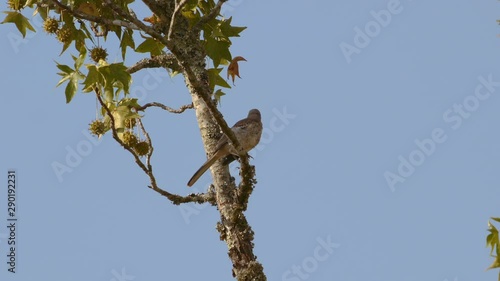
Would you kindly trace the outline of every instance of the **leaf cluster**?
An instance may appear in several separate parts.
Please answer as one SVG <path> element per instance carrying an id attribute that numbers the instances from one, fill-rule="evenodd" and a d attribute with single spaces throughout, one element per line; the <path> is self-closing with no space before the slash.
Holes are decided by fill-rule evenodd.
<path id="1" fill-rule="evenodd" d="M 491 256 L 495 258 L 494 262 L 487 269 L 500 268 L 500 247 L 499 249 L 500 239 L 498 229 L 495 227 L 491 221 L 489 221 L 488 224 L 488 231 L 491 233 L 487 236 L 486 241 L 486 246 L 491 248 L 490 253 Z M 497 222 L 500 222 L 500 217 L 492 217 L 491 219 Z M 500 272 L 499 274 L 499 281 L 500 281 Z"/>
<path id="2" fill-rule="evenodd" d="M 2 23 L 14 23 L 24 38 L 28 30 L 35 31 L 28 18 L 21 13 L 28 7 L 34 10 L 33 15 L 41 17 L 44 21 L 55 20 L 60 24 L 57 31 L 52 33 L 62 44 L 61 55 L 73 45 L 77 53 L 77 57 L 73 56 L 75 63 L 74 67 L 58 64 L 59 74 L 62 78 L 57 85 L 66 83 L 65 94 L 68 103 L 72 100 L 78 89 L 78 83 L 84 79 L 83 92 L 89 92 L 92 88 L 92 84 L 97 82 L 103 85 L 103 91 L 106 102 L 116 97 L 118 91 L 123 91 L 126 95 L 131 81 L 130 76 L 125 73 L 126 66 L 122 63 L 86 66 L 88 73 L 84 74 L 80 68 L 88 56 L 88 50 L 99 44 L 98 38 L 103 38 L 105 42 L 109 33 L 113 33 L 120 42 L 119 46 L 123 60 L 125 60 L 127 51 L 131 49 L 137 53 L 146 53 L 153 57 L 166 54 L 166 46 L 161 42 L 134 24 L 130 19 L 136 17 L 130 6 L 135 0 L 122 0 L 112 1 L 123 13 L 117 13 L 111 8 L 108 0 L 85 0 L 35 1 L 9 0 L 9 6 L 11 10 L 3 12 L 7 15 Z M 230 51 L 231 37 L 237 37 L 246 28 L 231 25 L 232 18 L 213 17 L 207 20 L 205 16 L 214 11 L 216 4 L 214 0 L 188 0 L 182 8 L 178 16 L 185 17 L 191 29 L 199 28 L 201 38 L 207 57 L 213 63 L 213 68 L 208 69 L 209 81 L 212 91 L 217 99 L 224 95 L 220 88 L 215 91 L 215 87 L 232 88 L 221 75 L 222 69 L 220 65 L 226 65 L 233 59 Z M 153 10 L 153 15 L 142 21 L 153 26 L 161 19 L 156 17 Z M 176 70 L 171 74 L 177 74 Z"/>

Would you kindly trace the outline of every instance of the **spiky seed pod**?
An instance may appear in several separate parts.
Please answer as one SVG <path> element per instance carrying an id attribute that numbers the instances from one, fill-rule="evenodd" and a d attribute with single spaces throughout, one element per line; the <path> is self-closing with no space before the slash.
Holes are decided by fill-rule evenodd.
<path id="1" fill-rule="evenodd" d="M 149 145 L 146 141 L 142 141 L 138 143 L 137 143 L 134 148 L 135 152 L 140 156 L 144 156 L 148 154 L 150 149 Z"/>
<path id="2" fill-rule="evenodd" d="M 133 129 L 136 125 L 136 118 L 129 118 L 131 119 L 126 119 L 125 122 L 125 127 L 128 129 Z"/>
<path id="3" fill-rule="evenodd" d="M 55 34 L 59 29 L 59 23 L 55 18 L 47 17 L 44 22 L 43 27 L 44 31 L 50 34 Z"/>
<path id="4" fill-rule="evenodd" d="M 93 61 L 97 63 L 102 59 L 102 60 L 106 60 L 108 54 L 107 53 L 106 49 L 105 49 L 101 47 L 94 47 L 94 48 L 90 50 L 90 56 Z"/>
<path id="5" fill-rule="evenodd" d="M 24 6 L 26 4 L 26 0 L 22 0 L 18 1 L 14 0 L 8 0 L 7 3 L 9 9 L 14 10 L 21 10 Z M 17 6 L 16 2 L 20 2 L 19 3 Z"/>
<path id="6" fill-rule="evenodd" d="M 99 136 L 104 134 L 105 132 L 105 123 L 99 120 L 94 120 L 93 122 L 89 124 L 89 129 L 90 133 L 96 136 Z"/>
<path id="7" fill-rule="evenodd" d="M 138 141 L 136 135 L 131 132 L 128 131 L 123 134 L 122 140 L 124 143 L 126 145 L 133 148 L 134 147 L 137 145 Z"/>
<path id="8" fill-rule="evenodd" d="M 71 40 L 72 35 L 72 31 L 70 27 L 66 26 L 64 26 L 56 32 L 57 38 L 61 43 L 69 43 Z"/>

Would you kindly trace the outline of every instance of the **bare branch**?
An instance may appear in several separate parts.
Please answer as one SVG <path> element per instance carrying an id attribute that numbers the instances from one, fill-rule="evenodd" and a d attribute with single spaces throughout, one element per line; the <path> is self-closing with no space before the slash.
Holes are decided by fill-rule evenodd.
<path id="1" fill-rule="evenodd" d="M 170 199 L 171 200 L 173 204 L 178 205 L 185 203 L 197 203 L 201 204 L 205 203 L 209 203 L 214 206 L 216 205 L 216 200 L 215 195 L 214 193 L 210 191 L 206 193 L 193 193 L 186 196 L 183 196 L 173 195 L 157 187 L 151 186 L 147 186 L 151 189 L 155 191 L 161 195 L 166 197 Z M 176 197 L 172 200 L 171 198 L 172 196 Z"/>
<path id="2" fill-rule="evenodd" d="M 169 112 L 178 114 L 182 113 L 187 109 L 191 109 L 194 107 L 192 103 L 190 104 L 181 106 L 179 109 L 175 109 L 162 104 L 157 102 L 150 102 L 152 103 L 148 103 L 136 109 L 139 111 L 144 111 L 146 108 L 151 107 L 159 107 Z"/>
<path id="3" fill-rule="evenodd" d="M 97 23 L 103 24 L 106 25 L 112 25 L 117 26 L 124 27 L 136 30 L 140 30 L 139 29 L 135 24 L 115 19 L 116 20 L 111 20 L 106 18 L 95 16 L 80 12 L 81 11 L 74 10 L 67 6 L 56 0 L 49 0 L 52 2 L 57 6 L 65 11 L 66 11 L 75 17 L 79 19 L 82 19 Z"/>
<path id="4" fill-rule="evenodd" d="M 202 203 L 208 202 L 215 205 L 215 196 L 211 193 L 192 194 L 184 197 L 182 196 L 170 193 L 160 188 L 157 184 L 156 179 L 153 173 L 152 168 L 150 161 L 153 149 L 150 145 L 150 151 L 148 154 L 147 163 L 147 167 L 140 159 L 140 158 L 135 151 L 124 143 L 118 136 L 115 125 L 115 120 L 110 109 L 107 106 L 102 99 L 100 94 L 100 90 L 96 87 L 94 89 L 97 98 L 100 104 L 105 110 L 107 115 L 110 119 L 111 123 L 111 127 L 113 138 L 123 147 L 132 154 L 134 158 L 136 163 L 144 172 L 149 177 L 151 184 L 149 188 L 164 196 L 170 200 L 173 204 L 178 205 L 182 203 L 187 203 L 191 202 Z M 142 130 L 147 140 L 148 144 L 151 144 L 151 140 L 140 120 L 138 120 Z"/>
<path id="5" fill-rule="evenodd" d="M 181 2 L 177 4 L 171 18 L 170 25 L 167 37 L 167 40 L 170 41 L 173 31 L 175 23 L 175 20 L 178 15 L 183 7 L 187 2 L 187 0 L 181 0 Z"/>
<path id="6" fill-rule="evenodd" d="M 175 71 L 180 71 L 180 67 L 174 55 L 172 54 L 164 54 L 156 56 L 150 58 L 142 59 L 132 66 L 127 69 L 127 72 L 131 74 L 136 72 L 144 68 L 157 68 L 161 67 L 171 69 Z"/>

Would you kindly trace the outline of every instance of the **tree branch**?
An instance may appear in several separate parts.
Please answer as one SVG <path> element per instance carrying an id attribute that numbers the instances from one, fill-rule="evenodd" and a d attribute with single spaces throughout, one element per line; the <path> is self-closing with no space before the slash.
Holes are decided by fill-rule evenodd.
<path id="1" fill-rule="evenodd" d="M 134 150 L 128 146 L 120 139 L 116 130 L 115 124 L 115 120 L 110 109 L 104 102 L 101 97 L 99 88 L 95 87 L 94 89 L 97 98 L 100 104 L 105 110 L 107 115 L 110 119 L 111 123 L 112 136 L 121 146 L 132 154 L 134 158 L 136 163 L 150 179 L 151 185 L 147 187 L 153 190 L 170 200 L 173 204 L 178 205 L 182 203 L 190 203 L 188 202 L 203 203 L 208 202 L 212 204 L 212 205 L 216 203 L 214 194 L 210 192 L 206 193 L 196 194 L 191 194 L 185 197 L 178 195 L 170 193 L 158 187 L 155 176 L 154 176 L 150 160 L 153 150 L 152 146 L 150 146 L 150 151 L 148 152 L 147 163 L 147 167 L 140 159 L 140 158 Z M 139 121 L 140 126 L 147 140 L 148 144 L 152 145 L 151 144 L 151 140 L 140 120 Z"/>
<path id="2" fill-rule="evenodd" d="M 169 112 L 178 114 L 183 113 L 186 109 L 190 109 L 194 108 L 193 104 L 192 103 L 190 104 L 181 106 L 179 109 L 174 109 L 172 108 L 157 102 L 150 102 L 152 103 L 148 103 L 136 109 L 139 111 L 144 111 L 146 108 L 151 107 L 159 107 Z"/>
<path id="3" fill-rule="evenodd" d="M 126 19 L 137 26 L 139 29 L 145 32 L 153 37 L 158 40 L 166 46 L 168 47 L 168 41 L 164 39 L 164 37 L 158 32 L 151 27 L 146 25 L 141 21 L 135 17 L 127 13 L 120 7 L 116 5 L 113 1 L 109 0 L 104 0 L 105 3 L 118 15 Z"/>
<path id="4" fill-rule="evenodd" d="M 243 178 L 239 185 L 238 192 L 237 190 L 238 196 L 238 200 L 241 205 L 242 211 L 246 211 L 248 206 L 248 201 L 252 193 L 257 182 L 255 178 L 255 166 L 249 164 L 248 160 L 248 156 L 246 154 L 245 156 L 247 159 L 240 159 L 241 166 L 240 169 L 240 176 Z"/>
<path id="5" fill-rule="evenodd" d="M 157 68 L 161 67 L 169 69 L 176 71 L 180 71 L 180 67 L 174 55 L 172 54 L 163 54 L 161 55 L 155 56 L 151 58 L 142 59 L 132 66 L 127 69 L 127 72 L 131 74 L 145 68 Z"/>
<path id="6" fill-rule="evenodd" d="M 129 29 L 139 30 L 139 28 L 134 24 L 120 20 L 116 19 L 114 20 L 110 20 L 106 18 L 102 17 L 95 16 L 80 12 L 81 11 L 74 10 L 67 6 L 56 0 L 48 0 L 52 2 L 57 6 L 77 18 L 87 20 L 93 22 L 100 23 L 106 25 L 112 25 L 122 27 L 131 28 Z"/>
<path id="7" fill-rule="evenodd" d="M 175 23 L 175 20 L 179 13 L 183 7 L 187 2 L 187 0 L 181 0 L 181 2 L 177 4 L 171 18 L 170 23 L 169 29 L 167 37 L 167 40 L 170 41 L 173 31 Z"/>
<path id="8" fill-rule="evenodd" d="M 228 125 L 224 118 L 214 103 L 210 100 L 211 91 L 207 85 L 202 86 L 191 69 L 190 65 L 183 65 L 187 78 L 195 89 L 199 97 L 203 100 L 217 124 L 218 124 L 221 130 L 228 138 L 240 157 L 240 162 L 241 160 L 243 169 L 243 165 L 248 166 L 248 158 L 246 155 L 234 133 Z"/>

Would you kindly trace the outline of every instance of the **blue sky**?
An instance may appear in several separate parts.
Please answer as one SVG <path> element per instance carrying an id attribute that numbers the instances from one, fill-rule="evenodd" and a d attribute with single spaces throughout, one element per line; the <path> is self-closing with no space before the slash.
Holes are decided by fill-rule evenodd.
<path id="1" fill-rule="evenodd" d="M 419 1 L 415 0 L 287 1 L 265 1 L 229 0 L 224 15 L 233 17 L 233 24 L 249 27 L 233 42 L 232 53 L 248 59 L 240 64 L 241 78 L 223 99 L 220 109 L 230 124 L 244 117 L 250 108 L 260 108 L 266 130 L 251 162 L 256 166 L 258 183 L 246 213 L 255 233 L 255 251 L 270 280 L 414 281 L 497 280 L 498 271 L 484 271 L 492 261 L 484 247 L 488 217 L 499 216 L 500 100 L 500 38 L 498 1 Z M 18 172 L 17 274 L 10 274 L 4 261 L 0 267 L 0 280 L 140 281 L 145 280 L 232 280 L 226 245 L 220 241 L 214 226 L 220 217 L 212 207 L 189 205 L 179 208 L 147 188 L 148 181 L 129 155 L 106 134 L 99 143 L 89 139 L 86 129 L 95 116 L 96 102 L 94 96 L 80 93 L 66 106 L 63 88 L 54 87 L 59 79 L 54 61 L 68 62 L 69 53 L 58 58 L 61 46 L 35 24 L 39 32 L 19 43 L 14 25 L 0 26 L 0 74 L 3 84 L 3 105 L 0 116 L 3 121 L 0 169 L 5 176 L 1 196 L 0 260 L 6 261 L 6 172 L 13 167 Z M 205 158 L 193 110 L 177 116 L 152 108 L 143 119 L 155 143 L 154 167 L 161 187 L 181 195 L 204 190 L 211 181 L 208 173 L 190 190 L 184 185 Z M 131 93 L 142 102 L 160 101 L 174 108 L 191 102 L 181 77 L 171 78 L 156 69 L 135 74 Z M 55 162 L 75 166 L 59 178 L 51 167 Z M 112 40 L 104 44 L 112 62 L 121 60 Z M 129 53 L 127 65 L 142 57 Z M 143 10 L 137 10 L 140 17 L 148 14 Z M 67 156 L 75 152 L 81 157 Z"/>

